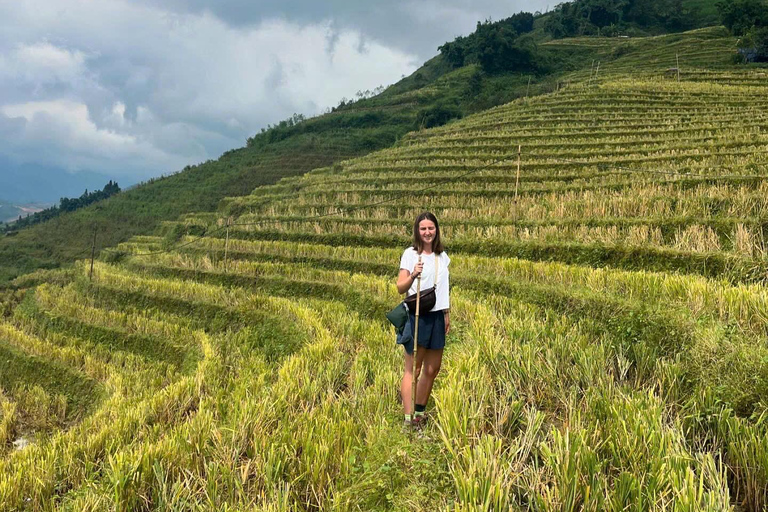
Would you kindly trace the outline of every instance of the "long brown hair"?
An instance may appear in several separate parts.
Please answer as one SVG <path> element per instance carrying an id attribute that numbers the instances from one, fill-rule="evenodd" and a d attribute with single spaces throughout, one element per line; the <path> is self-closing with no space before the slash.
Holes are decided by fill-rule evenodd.
<path id="1" fill-rule="evenodd" d="M 422 220 L 429 220 L 434 223 L 436 230 L 436 234 L 432 246 L 432 251 L 437 255 L 441 254 L 444 250 L 441 240 L 440 229 L 439 224 L 434 214 L 430 212 L 424 212 L 418 215 L 414 223 L 413 232 L 413 247 L 419 255 L 423 250 L 423 245 L 419 233 L 419 225 Z"/>

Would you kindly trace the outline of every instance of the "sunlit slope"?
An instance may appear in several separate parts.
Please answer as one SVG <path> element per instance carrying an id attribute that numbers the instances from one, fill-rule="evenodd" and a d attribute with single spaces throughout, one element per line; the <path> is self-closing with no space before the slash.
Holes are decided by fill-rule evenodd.
<path id="1" fill-rule="evenodd" d="M 93 406 L 37 430 L 40 442 L 0 459 L 0 504 L 7 509 L 241 510 L 623 510 L 762 510 L 768 503 L 768 427 L 764 421 L 768 388 L 768 293 L 764 287 L 768 149 L 765 89 L 751 80 L 751 71 L 727 70 L 729 84 L 664 78 L 662 69 L 653 79 L 613 78 L 567 86 L 548 96 L 518 101 L 435 130 L 412 133 L 395 148 L 322 169 L 225 201 L 218 213 L 189 215 L 164 226 L 165 236 L 138 236 L 95 263 L 92 278 L 86 261 L 68 273 L 39 273 L 14 283 L 31 291 L 12 296 L 12 311 L 0 323 L 0 350 L 38 364 L 43 357 L 74 385 L 60 391 L 41 385 L 51 403 L 81 403 L 84 392 L 97 397 Z M 383 315 L 399 300 L 393 282 L 413 217 L 425 208 L 437 213 L 451 257 L 453 331 L 434 393 L 431 421 L 422 439 L 400 432 L 399 382 L 403 356 Z M 0 433 L 29 430 L 26 411 L 12 400 L 0 399 Z"/>
<path id="2" fill-rule="evenodd" d="M 502 255 L 633 268 L 654 268 L 750 279 L 745 272 L 765 250 L 766 183 L 763 176 L 768 174 L 768 103 L 761 87 L 621 80 L 588 87 L 576 86 L 545 97 L 517 102 L 441 128 L 412 134 L 401 146 L 261 190 L 251 196 L 228 200 L 227 209 L 241 214 L 229 236 L 254 240 L 276 239 L 385 246 L 407 243 L 407 221 L 425 208 L 435 211 L 454 250 L 491 256 Z M 518 145 L 522 150 L 519 183 L 517 175 Z"/>
<path id="3" fill-rule="evenodd" d="M 66 265 L 90 254 L 96 232 L 95 246 L 97 253 L 135 235 L 152 233 L 163 220 L 175 219 L 183 213 L 214 210 L 223 197 L 245 194 L 257 186 L 274 183 L 283 177 L 299 175 L 319 166 L 327 165 L 347 157 L 364 153 L 350 147 L 350 138 L 346 133 L 324 133 L 321 148 L 316 137 L 295 137 L 288 141 L 282 141 L 265 148 L 244 148 L 229 152 L 217 160 L 210 160 L 167 177 L 153 180 L 83 209 L 63 214 L 51 220 L 20 231 L 13 236 L 0 237 L 0 288 L 9 280 L 39 268 L 53 268 Z"/>
<path id="4" fill-rule="evenodd" d="M 736 50 L 736 41 L 724 27 L 710 27 L 678 34 L 672 34 L 643 38 L 596 38 L 592 37 L 560 39 L 543 43 L 544 47 L 557 51 L 591 51 L 594 62 L 590 65 L 564 76 L 562 81 L 600 81 L 628 77 L 639 79 L 658 79 L 662 78 L 678 80 L 678 68 L 680 81 L 704 81 L 711 83 L 764 86 L 768 77 L 765 68 L 738 68 L 733 65 L 741 61 Z"/>

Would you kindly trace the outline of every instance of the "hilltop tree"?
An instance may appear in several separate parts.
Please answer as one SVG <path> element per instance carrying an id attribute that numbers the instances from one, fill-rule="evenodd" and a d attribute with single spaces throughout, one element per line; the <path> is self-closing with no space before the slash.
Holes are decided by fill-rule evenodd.
<path id="1" fill-rule="evenodd" d="M 590 23 L 597 27 L 605 27 L 620 23 L 623 17 L 624 11 L 629 4 L 629 0 L 593 0 L 585 4 L 587 16 Z"/>
<path id="2" fill-rule="evenodd" d="M 493 73 L 509 70 L 522 71 L 530 71 L 535 67 L 532 63 L 536 60 L 536 48 L 530 43 L 522 42 L 521 36 L 532 31 L 534 19 L 533 13 L 521 12 L 495 23 L 490 20 L 478 22 L 474 33 L 466 37 L 458 37 L 452 42 L 446 43 L 438 48 L 446 62 L 453 68 L 457 68 L 469 64 L 479 63 L 486 72 Z"/>
<path id="3" fill-rule="evenodd" d="M 502 25 L 488 25 L 478 25 L 477 36 L 477 46 L 478 60 L 483 70 L 491 74 L 507 71 L 531 71 L 536 70 L 536 48 L 532 42 L 519 39 L 514 31 L 510 27 Z"/>
<path id="4" fill-rule="evenodd" d="M 768 26 L 768 2 L 761 0 L 730 0 L 726 1 L 720 1 L 716 5 L 721 17 L 722 24 L 732 32 L 735 36 L 742 36 L 746 34 L 755 27 L 759 28 Z"/>
<path id="5" fill-rule="evenodd" d="M 50 207 L 23 218 L 20 216 L 18 220 L 12 225 L 5 225 L 4 231 L 14 230 L 27 227 L 49 220 L 65 212 L 72 212 L 96 202 L 106 199 L 120 192 L 121 190 L 117 182 L 111 180 L 100 190 L 90 192 L 86 189 L 80 197 L 76 198 L 60 198 L 59 205 Z"/>
<path id="6" fill-rule="evenodd" d="M 468 45 L 465 37 L 459 36 L 452 42 L 447 42 L 439 47 L 438 48 L 443 57 L 452 68 L 458 68 L 464 66 L 466 53 Z"/>
<path id="7" fill-rule="evenodd" d="M 110 196 L 120 191 L 120 188 L 117 182 L 113 182 L 111 179 L 104 187 L 102 191 L 102 192 L 108 196 Z"/>
<path id="8" fill-rule="evenodd" d="M 760 27 L 754 26 L 739 40 L 739 52 L 748 62 L 768 62 L 768 27 Z"/>
<path id="9" fill-rule="evenodd" d="M 510 17 L 500 21 L 500 25 L 509 25 L 517 34 L 522 35 L 531 32 L 534 27 L 534 15 L 529 12 L 520 12 Z"/>
<path id="10" fill-rule="evenodd" d="M 747 61 L 768 62 L 768 3 L 764 0 L 736 0 L 734 1 L 722 1 L 716 4 L 721 17 L 721 22 L 735 35 L 741 37 L 738 43 L 739 51 Z"/>
<path id="11" fill-rule="evenodd" d="M 636 28 L 652 32 L 677 31 L 686 30 L 695 27 L 696 11 L 683 5 L 683 0 L 581 0 L 558 5 L 548 18 L 544 28 L 552 37 L 557 38 L 599 34 L 604 29 L 612 27 L 612 31 Z"/>

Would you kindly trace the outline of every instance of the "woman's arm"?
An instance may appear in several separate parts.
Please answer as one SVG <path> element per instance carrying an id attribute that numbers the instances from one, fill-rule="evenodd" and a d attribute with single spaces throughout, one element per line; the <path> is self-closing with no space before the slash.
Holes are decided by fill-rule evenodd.
<path id="1" fill-rule="evenodd" d="M 398 276 L 397 287 L 398 293 L 402 294 L 406 293 L 411 286 L 414 280 L 417 279 L 423 270 L 423 262 L 419 261 L 414 266 L 413 272 L 409 272 L 407 269 L 401 268 Z"/>
<path id="2" fill-rule="evenodd" d="M 413 278 L 411 273 L 406 269 L 400 269 L 398 278 L 397 283 L 397 287 L 398 293 L 403 294 L 407 292 L 413 282 Z"/>
<path id="3" fill-rule="evenodd" d="M 450 314 L 449 310 L 444 310 L 445 335 L 446 333 L 447 335 L 450 331 Z"/>

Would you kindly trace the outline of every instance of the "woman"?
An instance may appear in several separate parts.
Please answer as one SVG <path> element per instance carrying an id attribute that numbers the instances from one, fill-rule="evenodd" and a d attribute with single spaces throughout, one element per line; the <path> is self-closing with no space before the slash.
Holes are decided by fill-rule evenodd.
<path id="1" fill-rule="evenodd" d="M 416 294 L 418 276 L 421 276 L 421 291 L 436 285 L 436 302 L 431 311 L 420 310 L 416 367 L 417 388 L 416 392 L 415 411 L 411 411 L 413 368 L 413 328 L 404 330 L 411 334 L 409 339 L 405 340 L 405 369 L 401 387 L 406 426 L 422 427 L 425 417 L 425 409 L 428 402 L 434 380 L 440 369 L 446 334 L 450 332 L 449 297 L 449 274 L 448 267 L 450 260 L 442 245 L 438 221 L 432 213 L 426 211 L 416 218 L 413 230 L 413 245 L 404 251 L 401 259 L 397 287 L 399 293 Z M 415 311 L 410 311 L 410 326 L 415 325 Z"/>

